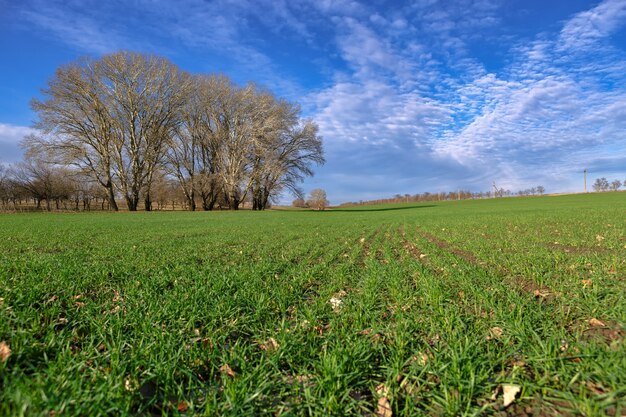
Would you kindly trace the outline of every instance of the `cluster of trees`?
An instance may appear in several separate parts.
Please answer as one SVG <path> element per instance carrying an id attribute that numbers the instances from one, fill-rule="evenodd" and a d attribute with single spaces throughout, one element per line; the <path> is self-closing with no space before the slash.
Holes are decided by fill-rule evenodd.
<path id="1" fill-rule="evenodd" d="M 605 177 L 601 177 L 596 179 L 593 185 L 593 189 L 597 192 L 602 192 L 612 190 L 610 191 L 615 191 L 619 190 L 622 186 L 626 187 L 626 179 L 622 184 L 621 180 L 616 179 L 609 183 L 609 182 Z"/>
<path id="2" fill-rule="evenodd" d="M 266 209 L 274 198 L 287 191 L 302 197 L 299 184 L 307 176 L 313 175 L 312 166 L 324 163 L 322 144 L 316 123 L 301 118 L 299 106 L 281 99 L 253 84 L 239 87 L 224 75 L 194 75 L 184 72 L 164 58 L 120 51 L 98 59 L 84 59 L 59 68 L 43 93 L 43 99 L 33 99 L 32 106 L 38 117 L 35 127 L 42 133 L 27 137 L 23 144 L 26 150 L 27 165 L 50 167 L 71 172 L 74 176 L 89 180 L 104 193 L 109 209 L 119 210 L 117 198 L 123 198 L 129 211 L 137 211 L 142 201 L 145 210 L 151 210 L 157 182 L 176 181 L 189 209 L 194 211 L 199 203 L 205 211 L 216 207 L 238 209 L 243 201 L 250 200 L 254 210 Z"/>
<path id="3" fill-rule="evenodd" d="M 317 188 L 312 190 L 309 196 L 306 200 L 301 197 L 296 198 L 292 203 L 292 206 L 299 208 L 311 208 L 317 210 L 323 210 L 328 207 L 330 203 L 327 199 L 327 195 L 325 191 L 321 189 Z"/>

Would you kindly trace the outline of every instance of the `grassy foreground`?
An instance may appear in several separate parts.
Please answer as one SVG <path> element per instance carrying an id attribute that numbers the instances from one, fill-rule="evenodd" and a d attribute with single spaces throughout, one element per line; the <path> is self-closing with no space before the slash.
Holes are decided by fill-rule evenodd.
<path id="1" fill-rule="evenodd" d="M 472 416 L 626 415 L 626 192 L 588 195 L 434 203 L 418 205 L 374 206 L 328 212 L 235 212 L 0 215 L 0 415 L 281 415 Z"/>

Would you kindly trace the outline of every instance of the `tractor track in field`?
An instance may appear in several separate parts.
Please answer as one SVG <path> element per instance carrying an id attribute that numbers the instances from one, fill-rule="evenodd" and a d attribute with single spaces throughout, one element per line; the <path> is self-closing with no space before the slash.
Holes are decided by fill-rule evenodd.
<path id="1" fill-rule="evenodd" d="M 479 261 L 473 254 L 469 252 L 456 247 L 432 234 L 423 230 L 416 228 L 417 233 L 422 237 L 437 246 L 438 248 L 451 253 L 464 260 L 470 264 L 479 267 L 484 267 L 484 263 Z"/>
<path id="2" fill-rule="evenodd" d="M 563 252 L 568 254 L 575 255 L 588 255 L 611 254 L 615 252 L 609 248 L 599 247 L 577 246 L 557 243 L 550 243 L 543 245 L 548 249 L 555 251 Z"/>
<path id="3" fill-rule="evenodd" d="M 555 292 L 550 288 L 546 286 L 541 286 L 532 280 L 522 276 L 513 274 L 506 268 L 500 265 L 489 265 L 485 262 L 480 260 L 472 253 L 457 247 L 428 232 L 416 227 L 415 230 L 418 235 L 431 243 L 443 251 L 451 253 L 471 265 L 488 273 L 497 275 L 504 283 L 509 284 L 521 294 L 524 295 L 530 294 L 535 298 L 545 301 L 550 301 L 555 297 Z M 402 228 L 403 240 L 412 246 L 415 247 L 406 237 Z M 424 263 L 421 258 L 420 262 Z"/>
<path id="4" fill-rule="evenodd" d="M 363 244 L 362 254 L 365 256 L 360 257 L 359 264 L 361 266 L 365 265 L 365 260 L 370 257 L 371 257 L 372 253 L 372 245 L 376 240 L 378 236 L 382 233 L 382 229 L 386 226 L 381 224 L 374 232 L 360 239 L 364 239 Z M 375 254 L 375 259 L 381 262 L 381 259 L 378 257 L 379 249 L 376 249 Z"/>
<path id="5" fill-rule="evenodd" d="M 403 225 L 399 227 L 398 231 L 401 236 L 402 244 L 405 249 L 410 255 L 414 259 L 415 259 L 424 267 L 431 272 L 436 276 L 442 276 L 442 271 L 438 268 L 437 268 L 429 261 L 428 256 L 421 251 L 419 249 L 406 235 L 406 232 Z"/>

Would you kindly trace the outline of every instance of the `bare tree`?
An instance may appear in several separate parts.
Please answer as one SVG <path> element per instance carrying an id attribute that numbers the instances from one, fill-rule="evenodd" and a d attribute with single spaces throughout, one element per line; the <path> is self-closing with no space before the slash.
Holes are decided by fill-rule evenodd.
<path id="1" fill-rule="evenodd" d="M 266 208 L 271 198 L 279 195 L 282 191 L 287 190 L 297 197 L 301 197 L 304 193 L 298 188 L 304 177 L 313 175 L 312 164 L 321 164 L 325 162 L 323 155 L 322 142 L 318 134 L 318 127 L 313 121 L 299 121 L 299 107 L 283 101 L 274 103 L 274 115 L 277 124 L 274 129 L 257 138 L 256 142 L 253 168 L 251 172 L 252 179 L 253 209 L 262 210 Z"/>
<path id="2" fill-rule="evenodd" d="M 73 192 L 73 184 L 69 178 L 68 172 L 58 167 L 53 166 L 41 160 L 29 158 L 14 166 L 12 175 L 15 187 L 22 190 L 28 196 L 35 200 L 37 209 L 41 209 L 41 202 L 46 201 L 46 211 L 52 211 L 52 202 L 56 202 L 56 209 L 60 209 L 61 202 L 68 200 Z"/>
<path id="3" fill-rule="evenodd" d="M 187 101 L 181 112 L 181 123 L 171 137 L 166 154 L 167 165 L 170 173 L 176 177 L 187 200 L 189 210 L 195 210 L 195 202 L 196 192 L 201 196 L 203 209 L 208 210 L 213 209 L 218 197 L 220 190 L 217 172 L 218 158 L 220 152 L 223 148 L 220 142 L 221 138 L 217 131 L 221 121 L 218 98 L 226 94 L 225 90 L 235 87 L 225 76 L 196 76 L 193 80 L 193 89 L 189 92 Z"/>
<path id="4" fill-rule="evenodd" d="M 607 191 L 609 188 L 609 184 L 608 180 L 604 177 L 596 179 L 596 180 L 593 185 L 593 189 L 598 192 L 601 191 Z"/>
<path id="5" fill-rule="evenodd" d="M 6 210 L 9 206 L 10 201 L 12 201 L 12 180 L 9 174 L 8 170 L 4 165 L 0 164 L 0 202 L 2 209 Z"/>
<path id="6" fill-rule="evenodd" d="M 230 209 L 237 210 L 241 201 L 243 201 L 248 187 L 242 183 L 248 172 L 250 166 L 251 142 L 253 131 L 252 121 L 255 116 L 254 104 L 256 89 L 254 85 L 250 84 L 240 90 L 231 84 L 220 84 L 219 94 L 213 117 L 215 127 L 214 134 L 219 147 L 217 154 L 216 171 L 223 189 L 223 198 Z"/>
<path id="7" fill-rule="evenodd" d="M 621 181 L 616 179 L 617 180 L 612 181 L 610 185 L 611 190 L 613 191 L 617 191 L 621 186 L 622 185 Z"/>
<path id="8" fill-rule="evenodd" d="M 177 117 L 191 85 L 186 75 L 166 59 L 125 52 L 119 52 L 94 60 L 82 60 L 60 68 L 43 93 L 45 100 L 32 100 L 32 106 L 40 118 L 35 125 L 45 135 L 27 138 L 25 145 L 29 153 L 42 155 L 57 163 L 72 164 L 90 173 L 107 191 L 111 208 L 116 211 L 115 188 L 121 191 L 131 212 L 137 209 L 141 192 L 145 196 L 145 209 L 150 210 L 150 189 L 152 178 L 161 161 L 166 141 L 179 122 Z"/>
<path id="9" fill-rule="evenodd" d="M 151 200 L 150 193 L 153 176 L 161 163 L 166 143 L 178 125 L 181 110 L 186 101 L 191 84 L 189 77 L 170 62 L 162 58 L 126 52 L 122 52 L 104 56 L 101 60 L 103 76 L 109 92 L 107 102 L 117 134 L 114 136 L 112 158 L 117 179 L 130 211 L 137 211 L 141 192 L 143 192 L 146 210 L 151 210 Z"/>
<path id="10" fill-rule="evenodd" d="M 537 186 L 536 189 L 537 193 L 540 193 L 538 194 L 543 195 L 545 193 L 545 189 L 544 187 L 540 185 L 541 186 Z"/>
<path id="11" fill-rule="evenodd" d="M 307 206 L 305 201 L 304 198 L 300 197 L 298 197 L 292 201 L 292 206 L 298 208 L 306 208 Z"/>
<path id="12" fill-rule="evenodd" d="M 307 202 L 308 206 L 317 210 L 324 210 L 329 204 L 326 194 L 324 190 L 318 188 L 311 191 Z"/>
<path id="13" fill-rule="evenodd" d="M 33 155 L 60 164 L 71 164 L 89 173 L 107 192 L 110 208 L 117 211 L 118 207 L 115 198 L 112 154 L 113 144 L 118 133 L 108 103 L 108 88 L 104 82 L 101 62 L 85 59 L 59 68 L 54 78 L 49 81 L 47 89 L 42 90 L 44 100 L 33 99 L 31 104 L 38 117 L 35 127 L 43 132 L 42 136 L 28 136 L 23 143 L 28 155 Z"/>

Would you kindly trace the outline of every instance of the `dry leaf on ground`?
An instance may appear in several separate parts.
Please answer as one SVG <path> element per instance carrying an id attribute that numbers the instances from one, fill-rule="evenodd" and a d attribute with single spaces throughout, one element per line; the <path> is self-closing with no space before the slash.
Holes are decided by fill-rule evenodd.
<path id="1" fill-rule="evenodd" d="M 588 320 L 588 324 L 592 327 L 605 327 L 605 323 L 595 318 L 592 318 Z"/>
<path id="2" fill-rule="evenodd" d="M 583 287 L 583 288 L 587 287 L 591 287 L 593 285 L 593 281 L 590 279 L 585 279 L 581 280 Z"/>
<path id="3" fill-rule="evenodd" d="M 549 291 L 541 290 L 538 289 L 534 291 L 534 296 L 537 298 L 546 298 L 552 294 Z"/>
<path id="4" fill-rule="evenodd" d="M 274 338 L 270 337 L 267 341 L 259 345 L 262 350 L 269 351 L 277 350 L 280 346 L 279 344 Z"/>
<path id="5" fill-rule="evenodd" d="M 228 364 L 225 364 L 220 367 L 220 371 L 222 374 L 226 374 L 227 376 L 235 378 L 236 374 Z"/>
<path id="6" fill-rule="evenodd" d="M 385 397 L 380 397 L 377 404 L 377 409 L 375 415 L 378 417 L 392 417 L 393 415 L 389 400 Z"/>
<path id="7" fill-rule="evenodd" d="M 6 362 L 11 354 L 11 350 L 8 344 L 4 341 L 0 342 L 0 362 Z"/>
<path id="8" fill-rule="evenodd" d="M 419 353 L 415 355 L 410 359 L 410 363 L 417 363 L 418 365 L 423 366 L 428 362 L 429 358 L 428 354 L 427 354 L 423 352 L 419 352 Z"/>
<path id="9" fill-rule="evenodd" d="M 124 386 L 125 390 L 129 391 L 133 391 L 137 389 L 137 382 L 135 381 L 130 377 L 126 377 L 124 380 Z"/>
<path id="10" fill-rule="evenodd" d="M 181 401 L 177 406 L 177 410 L 182 413 L 186 412 L 188 409 L 188 405 L 186 401 Z"/>
<path id="11" fill-rule="evenodd" d="M 509 384 L 503 384 L 502 388 L 503 390 L 503 407 L 507 407 L 514 402 L 516 395 L 521 391 L 521 387 L 519 385 Z"/>
<path id="12" fill-rule="evenodd" d="M 379 395 L 387 397 L 389 393 L 387 386 L 383 383 L 376 385 L 376 393 Z"/>
<path id="13" fill-rule="evenodd" d="M 599 384 L 592 381 L 589 381 L 584 385 L 592 392 L 597 395 L 602 395 L 606 394 L 606 390 Z"/>
<path id="14" fill-rule="evenodd" d="M 340 299 L 335 297 L 332 297 L 329 301 L 333 309 L 334 310 L 336 311 L 340 309 L 343 304 L 343 300 Z"/>
<path id="15" fill-rule="evenodd" d="M 487 336 L 487 340 L 497 339 L 501 337 L 503 333 L 503 329 L 499 327 L 495 326 L 497 327 L 492 327 L 489 331 L 489 335 Z"/>
<path id="16" fill-rule="evenodd" d="M 113 301 L 114 303 L 124 301 L 124 298 L 121 296 L 119 291 L 115 290 L 113 291 L 114 295 L 112 299 L 112 303 Z"/>

